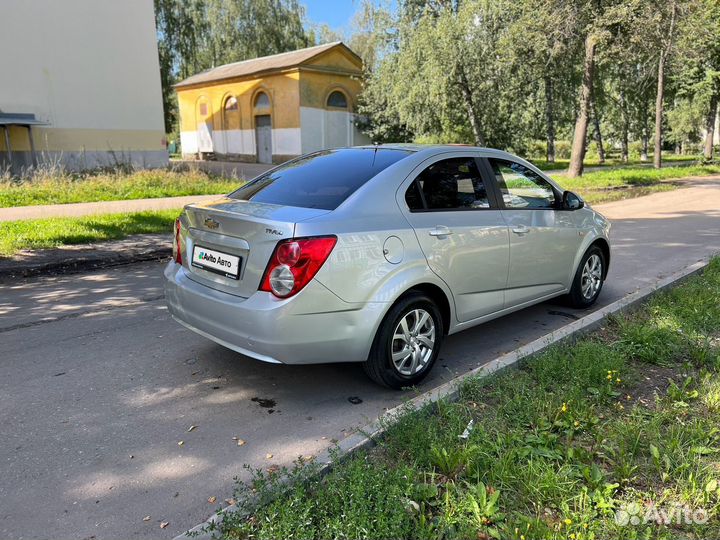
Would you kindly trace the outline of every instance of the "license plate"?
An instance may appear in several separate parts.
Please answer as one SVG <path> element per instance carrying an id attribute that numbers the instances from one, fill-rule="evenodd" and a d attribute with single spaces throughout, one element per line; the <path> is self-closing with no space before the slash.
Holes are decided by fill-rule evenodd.
<path id="1" fill-rule="evenodd" d="M 240 266 L 242 261 L 241 257 L 225 253 L 197 245 L 193 246 L 193 254 L 191 263 L 193 267 L 200 268 L 235 280 L 239 280 Z"/>

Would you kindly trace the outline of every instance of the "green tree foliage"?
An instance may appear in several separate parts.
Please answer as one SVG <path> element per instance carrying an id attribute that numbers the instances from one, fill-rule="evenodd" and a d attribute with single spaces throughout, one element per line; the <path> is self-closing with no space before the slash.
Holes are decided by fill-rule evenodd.
<path id="1" fill-rule="evenodd" d="M 552 162 L 558 143 L 565 149 L 573 137 L 574 174 L 580 175 L 589 140 L 593 142 L 592 151 L 596 153 L 599 138 L 615 157 L 648 159 L 654 140 L 666 150 L 680 143 L 690 153 L 713 124 L 720 100 L 720 1 L 711 0 L 403 0 L 394 12 L 383 12 L 383 26 L 363 32 L 363 39 L 375 39 L 380 53 L 373 53 L 362 99 L 362 112 L 368 117 L 364 129 L 375 141 L 402 140 L 475 143 L 523 152 L 536 152 L 542 139 L 545 158 Z M 372 19 L 372 6 L 365 5 L 364 19 Z"/>

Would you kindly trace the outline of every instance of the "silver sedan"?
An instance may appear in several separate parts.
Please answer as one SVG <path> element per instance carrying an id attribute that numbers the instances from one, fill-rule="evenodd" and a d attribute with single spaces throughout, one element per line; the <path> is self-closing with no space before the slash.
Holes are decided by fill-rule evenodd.
<path id="1" fill-rule="evenodd" d="M 385 145 L 328 150 L 305 155 L 269 171 L 213 203 L 188 205 L 175 223 L 174 257 L 165 270 L 165 290 L 169 311 L 176 320 L 197 333 L 235 351 L 265 362 L 296 364 L 339 362 L 362 362 L 369 377 L 393 389 L 416 384 L 428 374 L 438 356 L 443 337 L 554 297 L 564 296 L 571 305 L 582 309 L 594 303 L 601 291 L 610 260 L 609 222 L 570 191 L 565 191 L 530 163 L 505 152 L 483 148 L 450 146 Z"/>

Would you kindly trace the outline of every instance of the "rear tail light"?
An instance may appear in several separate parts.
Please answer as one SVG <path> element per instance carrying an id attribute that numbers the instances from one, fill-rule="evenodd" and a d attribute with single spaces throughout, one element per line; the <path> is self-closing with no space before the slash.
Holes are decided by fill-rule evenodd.
<path id="1" fill-rule="evenodd" d="M 180 218 L 176 218 L 174 229 L 173 248 L 173 260 L 178 264 L 182 264 L 182 252 L 181 229 L 181 222 Z"/>
<path id="2" fill-rule="evenodd" d="M 307 284 L 316 274 L 330 255 L 337 241 L 335 236 L 305 238 L 282 240 L 276 247 L 265 271 L 259 290 L 269 292 L 280 298 L 286 298 L 292 296 L 304 288 Z"/>

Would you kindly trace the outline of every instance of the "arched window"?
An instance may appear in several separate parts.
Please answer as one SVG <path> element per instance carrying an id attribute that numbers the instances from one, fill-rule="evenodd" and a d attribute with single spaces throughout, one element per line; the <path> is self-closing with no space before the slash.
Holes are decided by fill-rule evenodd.
<path id="1" fill-rule="evenodd" d="M 330 93 L 327 99 L 326 103 L 327 107 L 347 109 L 348 108 L 348 104 L 346 96 L 341 92 L 336 90 Z"/>
<path id="2" fill-rule="evenodd" d="M 254 108 L 257 109 L 266 109 L 270 108 L 270 101 L 266 93 L 261 92 L 256 95 L 255 99 Z"/>
<path id="3" fill-rule="evenodd" d="M 233 96 L 229 96 L 224 102 L 223 111 L 223 128 L 226 130 L 235 130 L 240 129 L 239 108 L 237 99 Z"/>
<path id="4" fill-rule="evenodd" d="M 233 96 L 231 96 L 226 99 L 224 109 L 227 111 L 231 111 L 238 110 L 238 104 L 237 99 Z"/>

